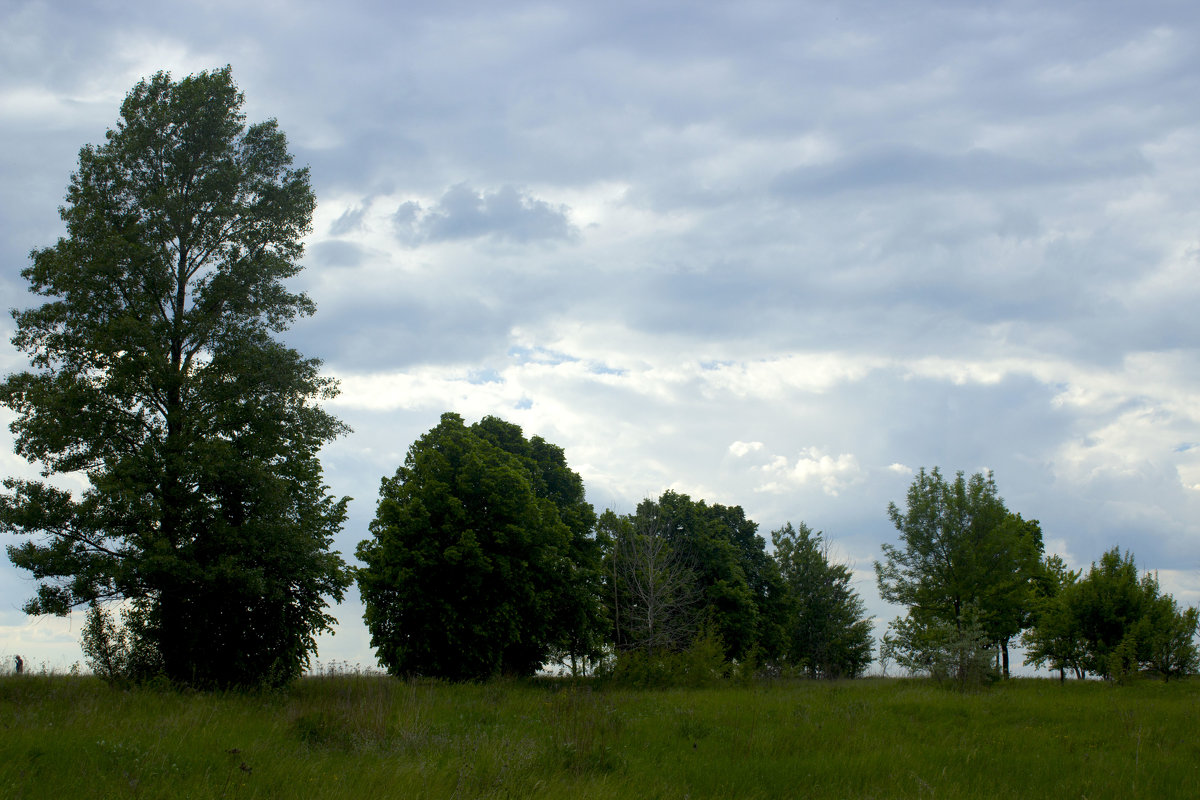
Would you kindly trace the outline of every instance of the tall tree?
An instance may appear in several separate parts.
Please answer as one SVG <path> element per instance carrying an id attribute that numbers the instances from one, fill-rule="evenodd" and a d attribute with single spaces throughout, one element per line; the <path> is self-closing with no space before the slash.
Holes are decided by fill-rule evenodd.
<path id="1" fill-rule="evenodd" d="M 526 440 L 520 427 L 494 416 L 487 416 L 470 428 L 479 436 L 522 460 L 529 477 L 535 497 L 552 502 L 559 518 L 570 532 L 570 552 L 564 568 L 570 571 L 565 582 L 563 595 L 553 609 L 555 638 L 551 643 L 550 657 L 567 663 L 576 675 L 584 663 L 598 658 L 602 654 L 606 624 L 600 599 L 602 554 L 595 534 L 596 514 L 591 504 L 587 502 L 582 477 L 568 467 L 563 449 L 537 435 Z"/>
<path id="2" fill-rule="evenodd" d="M 785 654 L 787 661 L 805 670 L 810 677 L 858 677 L 872 661 L 871 619 L 866 616 L 864 603 L 851 586 L 852 573 L 846 565 L 830 562 L 828 546 L 822 535 L 801 522 L 798 529 L 789 524 L 771 533 L 785 592 L 787 613 Z"/>
<path id="3" fill-rule="evenodd" d="M 993 476 L 977 473 L 966 479 L 960 471 L 953 482 L 947 482 L 936 467 L 928 473 L 922 468 L 910 487 L 905 511 L 889 503 L 889 515 L 901 537 L 901 546 L 883 545 L 884 559 L 874 564 L 882 598 L 907 606 L 914 625 L 948 625 L 961 629 L 969 608 L 990 642 L 1000 648 L 1005 676 L 1009 674 L 1008 644 L 1028 623 L 1033 604 L 1033 591 L 1044 546 L 1039 524 L 1008 511 L 997 492 Z"/>
<path id="4" fill-rule="evenodd" d="M 357 572 L 367 622 L 380 662 L 393 673 L 476 680 L 502 674 L 530 675 L 557 652 L 586 657 L 601 631 L 599 561 L 591 558 L 589 546 L 575 540 L 590 537 L 592 513 L 583 501 L 580 477 L 566 468 L 560 449 L 536 441 L 526 442 L 517 427 L 491 417 L 469 428 L 458 414 L 446 413 L 438 425 L 415 442 L 394 477 L 383 479 L 377 514 L 370 527 L 372 537 L 360 543 L 356 554 L 366 565 Z"/>
<path id="5" fill-rule="evenodd" d="M 293 169 L 285 137 L 274 120 L 247 126 L 229 67 L 176 80 L 161 72 L 132 88 L 104 145 L 83 147 L 61 212 L 68 234 L 51 247 L 35 251 L 23 275 L 45 304 L 16 313 L 15 346 L 31 356 L 34 370 L 11 375 L 0 386 L 0 400 L 18 415 L 12 426 L 19 455 L 42 464 L 45 474 L 83 473 L 90 486 L 78 497 L 44 482 L 8 479 L 0 504 L 0 527 L 32 538 L 8 549 L 13 563 L 31 571 L 40 584 L 27 612 L 61 614 L 90 602 L 122 598 L 130 601 L 129 634 L 170 678 L 202 685 L 281 683 L 298 674 L 315 648 L 315 635 L 332 624 L 325 597 L 340 600 L 350 578 L 345 564 L 328 546 L 345 518 L 346 501 L 327 496 L 317 455 L 319 447 L 347 430 L 316 403 L 337 393 L 335 383 L 319 375 L 319 365 L 273 338 L 314 305 L 284 284 L 296 274 L 315 204 L 306 169 Z"/>
<path id="6" fill-rule="evenodd" d="M 782 642 L 782 589 L 777 567 L 765 550 L 765 540 L 757 534 L 757 524 L 748 519 L 740 506 L 709 505 L 673 491 L 667 491 L 657 501 L 647 500 L 640 504 L 636 517 L 654 520 L 672 550 L 693 569 L 702 595 L 702 615 L 711 620 L 729 658 L 739 660 L 749 657 L 772 659 L 777 656 Z"/>

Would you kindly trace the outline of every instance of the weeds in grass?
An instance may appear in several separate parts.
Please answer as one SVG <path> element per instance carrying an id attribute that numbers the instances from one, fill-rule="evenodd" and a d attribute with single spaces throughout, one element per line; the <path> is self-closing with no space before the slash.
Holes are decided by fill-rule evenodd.
<path id="1" fill-rule="evenodd" d="M 595 798 L 620 797 L 971 797 L 988 795 L 1185 798 L 1200 781 L 1200 681 L 1120 687 L 1084 682 L 1062 686 L 1053 681 L 1013 681 L 967 695 L 920 680 L 875 679 L 841 683 L 782 681 L 745 687 L 633 690 L 580 681 L 537 681 L 458 686 L 358 674 L 303 678 L 286 691 L 243 694 L 111 689 L 92 677 L 0 677 L 0 797 L 41 797 L 360 798 L 365 796 Z"/>
<path id="2" fill-rule="evenodd" d="M 571 686 L 552 695 L 548 710 L 552 741 L 551 752 L 562 768 L 577 774 L 592 772 L 608 772 L 618 769 L 622 763 L 619 750 L 619 736 L 621 729 L 621 720 L 611 699 L 585 686 Z"/>
<path id="3" fill-rule="evenodd" d="M 246 786 L 248 778 L 253 774 L 253 768 L 246 763 L 241 757 L 241 750 L 237 748 L 230 748 L 224 752 L 229 757 L 227 760 L 228 766 L 224 783 L 218 795 L 222 798 L 237 797 L 240 789 Z"/>

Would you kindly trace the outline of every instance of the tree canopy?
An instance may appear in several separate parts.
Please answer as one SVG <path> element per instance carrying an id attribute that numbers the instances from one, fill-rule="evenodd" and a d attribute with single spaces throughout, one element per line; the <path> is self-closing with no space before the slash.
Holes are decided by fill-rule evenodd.
<path id="1" fill-rule="evenodd" d="M 537 437 L 526 441 L 519 427 L 490 416 L 468 428 L 458 414 L 446 413 L 438 425 L 415 442 L 395 476 L 383 480 L 371 538 L 360 543 L 356 554 L 366 565 L 357 572 L 367 623 L 379 660 L 391 673 L 477 680 L 500 674 L 529 675 L 556 653 L 589 657 L 600 647 L 599 562 L 591 541 L 594 514 L 583 498 L 581 478 L 567 468 L 562 451 Z"/>
<path id="2" fill-rule="evenodd" d="M 649 554 L 648 546 L 659 551 L 659 569 L 682 573 L 670 582 L 679 584 L 673 591 L 677 597 L 689 597 L 687 616 L 692 617 L 691 631 L 704 620 L 712 623 L 728 658 L 740 660 L 750 656 L 773 658 L 778 655 L 781 643 L 781 590 L 777 566 L 766 551 L 764 539 L 757 534 L 757 524 L 746 517 L 742 507 L 712 504 L 669 490 L 657 500 L 644 500 L 628 519 L 635 537 L 624 541 L 625 550 L 615 549 L 610 557 L 626 558 L 625 566 L 610 564 L 606 572 L 615 573 L 618 581 L 634 577 L 627 560 L 635 554 L 628 548 L 641 547 L 643 557 Z M 628 606 L 619 619 L 632 621 L 633 606 Z M 690 589 L 682 584 L 683 573 L 692 576 Z M 687 646 L 690 641 L 677 641 L 672 647 Z M 676 625 L 681 635 L 689 626 Z M 627 597 L 627 604 L 637 598 Z M 624 634 L 618 632 L 618 642 Z"/>
<path id="3" fill-rule="evenodd" d="M 1162 593 L 1156 575 L 1147 573 L 1140 576 L 1132 554 L 1113 547 L 1092 564 L 1086 574 L 1068 573 L 1039 605 L 1034 624 L 1024 637 L 1032 664 L 1047 664 L 1059 670 L 1073 669 L 1080 678 L 1089 673 L 1122 680 L 1141 669 L 1151 670 L 1166 679 L 1194 672 L 1200 664 L 1200 656 L 1194 643 L 1199 615 L 1195 608 L 1181 609 L 1171 595 Z"/>
<path id="4" fill-rule="evenodd" d="M 31 571 L 40 584 L 28 612 L 64 614 L 77 606 L 113 599 L 127 600 L 129 632 L 150 665 L 174 679 L 207 686 L 287 681 L 305 666 L 317 632 L 331 627 L 325 598 L 340 600 L 350 574 L 329 543 L 344 520 L 347 500 L 330 497 L 323 483 L 317 449 L 347 429 L 316 404 L 336 393 L 336 384 L 319 374 L 319 361 L 306 358 L 274 338 L 314 305 L 284 283 L 296 274 L 315 204 L 306 169 L 293 169 L 285 137 L 273 120 L 247 126 L 229 67 L 176 80 L 161 72 L 133 87 L 103 145 L 83 147 L 61 213 L 68 233 L 53 246 L 34 251 L 23 275 L 45 304 L 15 313 L 14 345 L 31 357 L 33 370 L 10 375 L 0 386 L 0 401 L 16 413 L 16 452 L 42 465 L 45 474 L 83 473 L 89 487 L 78 497 L 48 482 L 8 479 L 0 505 L 0 527 L 31 538 L 8 549 L 12 563 Z"/>
<path id="5" fill-rule="evenodd" d="M 797 529 L 789 522 L 771 534 L 785 595 L 785 661 L 801 669 L 811 677 L 858 677 L 871 664 L 873 644 L 870 618 L 866 616 L 863 602 L 851 587 L 852 573 L 847 565 L 830 562 L 828 545 L 821 532 L 814 532 L 802 522 Z"/>
<path id="6" fill-rule="evenodd" d="M 908 490 L 906 510 L 889 504 L 889 516 L 900 534 L 901 546 L 883 545 L 884 559 L 875 563 L 880 593 L 885 600 L 907 606 L 911 623 L 919 628 L 947 625 L 960 632 L 968 619 L 982 628 L 986 640 L 1002 651 L 1004 673 L 1008 674 L 1008 643 L 1028 625 L 1043 547 L 1039 523 L 1009 511 L 998 494 L 992 474 L 975 473 L 968 480 L 961 471 L 951 483 L 935 468 L 929 472 L 921 469 Z"/>

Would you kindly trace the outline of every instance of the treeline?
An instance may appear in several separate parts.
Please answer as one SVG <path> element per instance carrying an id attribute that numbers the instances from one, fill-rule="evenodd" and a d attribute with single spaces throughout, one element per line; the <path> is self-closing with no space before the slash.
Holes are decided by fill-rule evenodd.
<path id="1" fill-rule="evenodd" d="M 1018 641 L 1027 648 L 1026 663 L 1084 677 L 1089 674 L 1123 680 L 1140 671 L 1151 672 L 1164 679 L 1194 673 L 1199 665 L 1196 646 L 1197 610 L 1181 610 L 1172 597 L 1161 592 L 1155 575 L 1139 575 L 1132 554 L 1110 550 L 1086 573 L 1069 571 L 1059 555 L 1045 553 L 1040 525 L 1006 509 L 991 473 L 965 477 L 961 472 L 950 482 L 936 469 L 919 472 L 908 492 L 905 510 L 891 504 L 888 512 L 900 535 L 900 545 L 883 544 L 884 558 L 874 564 L 882 598 L 908 607 L 908 613 L 890 624 L 881 644 L 881 657 L 908 670 L 966 682 L 986 679 L 996 659 L 1003 676 L 1009 675 L 1009 645 Z"/>
<path id="2" fill-rule="evenodd" d="M 295 319 L 314 312 L 312 300 L 291 289 L 316 204 L 307 169 L 297 169 L 275 120 L 246 125 L 243 98 L 228 67 L 175 80 L 161 72 L 133 87 L 103 144 L 83 146 L 60 213 L 67 235 L 33 252 L 22 275 L 43 304 L 14 312 L 13 344 L 32 365 L 0 380 L 0 403 L 11 412 L 16 453 L 51 476 L 86 476 L 86 489 L 72 493 L 47 480 L 5 477 L 0 495 L 0 530 L 22 538 L 6 552 L 37 583 L 27 613 L 63 615 L 87 608 L 82 644 L 94 670 L 117 680 L 165 679 L 195 687 L 285 685 L 305 670 L 319 635 L 335 623 L 327 608 L 357 579 L 377 657 L 393 673 L 462 679 L 529 674 L 552 662 L 641 682 L 700 681 L 767 671 L 825 677 L 861 675 L 873 658 L 869 623 L 846 566 L 830 560 L 826 538 L 801 523 L 771 532 L 772 550 L 742 510 L 668 492 L 627 514 L 595 514 L 561 449 L 493 416 L 469 426 L 452 413 L 414 444 L 394 476 L 383 481 L 377 513 L 353 569 L 330 547 L 346 518 L 349 498 L 332 496 L 324 482 L 319 450 L 349 429 L 324 409 L 338 387 L 309 359 L 278 339 Z M 889 628 L 880 656 L 917 672 L 975 680 L 997 660 L 1007 674 L 1009 644 L 1024 641 L 1033 661 L 1060 671 L 1120 678 L 1148 669 L 1169 678 L 1196 670 L 1196 610 L 1180 610 L 1152 576 L 1139 576 L 1131 555 L 1110 551 L 1084 576 L 1045 556 L 1039 525 L 1005 509 L 990 475 L 946 481 L 936 469 L 916 476 L 905 509 L 889 509 L 901 539 L 876 565 L 881 596 L 909 610 Z"/>
<path id="3" fill-rule="evenodd" d="M 871 663 L 873 645 L 870 627 L 846 566 L 830 561 L 823 537 L 802 524 L 773 531 L 774 554 L 740 507 L 709 504 L 672 491 L 641 503 L 633 514 L 596 513 L 585 499 L 582 478 L 568 467 L 561 449 L 537 436 L 526 440 L 519 427 L 492 416 L 469 426 L 457 414 L 445 414 L 438 425 L 414 443 L 396 475 L 383 481 L 377 515 L 356 554 L 365 565 L 357 573 L 368 626 L 381 663 L 392 673 L 476 680 L 501 674 L 530 675 L 551 661 L 569 665 L 573 672 L 609 671 L 634 681 L 705 680 L 732 672 L 770 668 L 818 677 L 857 676 Z"/>
<path id="4" fill-rule="evenodd" d="M 481 679 L 502 673 L 528 675 L 550 662 L 569 663 L 572 672 L 604 672 L 633 681 L 695 680 L 760 671 L 827 677 L 858 677 L 872 661 L 871 625 L 845 565 L 831 561 L 823 534 L 789 523 L 771 533 L 772 551 L 739 506 L 712 505 L 672 491 L 641 503 L 633 514 L 595 513 L 584 497 L 582 479 L 568 467 L 561 449 L 493 416 L 468 427 L 457 414 L 444 414 L 439 425 L 415 443 L 395 476 L 385 480 L 371 538 L 359 545 L 359 580 L 372 639 L 382 664 L 395 674 Z M 1149 573 L 1140 577 L 1131 555 L 1110 551 L 1085 575 L 1067 570 L 1059 556 L 1045 554 L 1040 524 L 1006 508 L 991 473 L 945 479 L 937 468 L 916 475 L 904 508 L 888 507 L 901 543 L 886 545 L 875 567 L 882 597 L 909 609 L 889 626 L 879 656 L 911 672 L 968 682 L 1010 672 L 1009 646 L 1022 643 L 1031 665 L 1119 679 L 1147 670 L 1167 679 L 1197 670 L 1197 611 L 1180 608 Z"/>

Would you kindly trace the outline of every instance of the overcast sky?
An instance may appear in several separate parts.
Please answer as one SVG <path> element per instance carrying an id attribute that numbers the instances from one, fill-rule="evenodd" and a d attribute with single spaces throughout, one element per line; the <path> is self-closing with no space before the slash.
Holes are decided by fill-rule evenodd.
<path id="1" fill-rule="evenodd" d="M 1195 2 L 522 2 L 56 3 L 8 0 L 0 5 L 0 306 L 30 306 L 20 274 L 31 248 L 50 245 L 63 231 L 57 212 L 82 144 L 102 142 L 131 86 L 160 69 L 181 76 L 230 63 L 251 121 L 277 117 L 299 164 L 309 164 L 319 203 L 300 281 L 319 307 L 288 339 L 342 382 L 332 409 L 355 429 L 323 455 L 331 491 L 355 498 L 337 546 L 349 559 L 374 513 L 380 478 L 393 473 L 412 442 L 450 409 L 471 421 L 493 413 L 563 447 L 597 508 L 625 511 L 667 489 L 746 510 L 765 536 L 788 520 L 823 530 L 856 571 L 857 587 L 881 625 L 902 611 L 879 601 L 871 564 L 897 535 L 885 513 L 923 465 L 949 473 L 991 469 L 1010 509 L 1041 521 L 1048 549 L 1080 568 L 1119 544 L 1187 605 L 1200 603 L 1200 12 Z M 19 607 L 35 590 L 26 573 L 0 565 L 0 658 L 17 653 L 59 669 L 78 659 L 82 617 L 29 621 Z M 356 592 L 338 609 L 338 636 L 321 640 L 319 660 L 374 664 Z M 0 323 L 0 370 L 24 369 L 7 316 Z M 5 474 L 37 474 L 13 453 L 5 431 L 0 466 Z"/>

